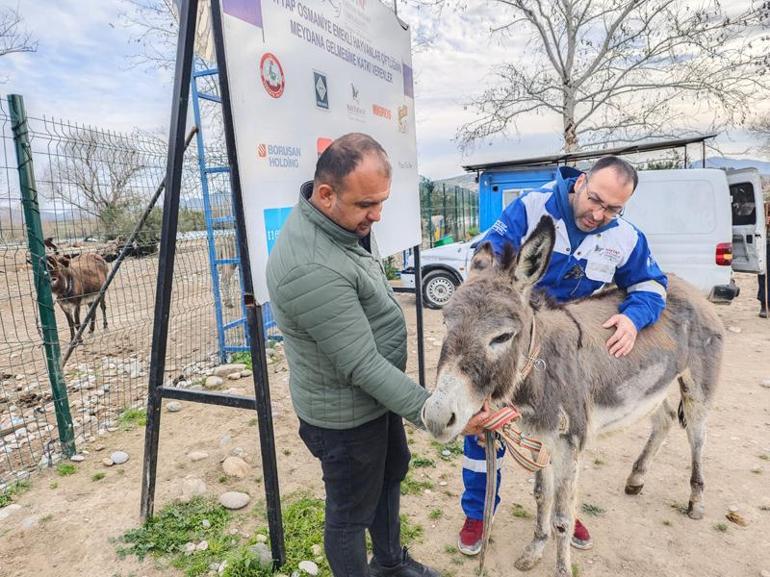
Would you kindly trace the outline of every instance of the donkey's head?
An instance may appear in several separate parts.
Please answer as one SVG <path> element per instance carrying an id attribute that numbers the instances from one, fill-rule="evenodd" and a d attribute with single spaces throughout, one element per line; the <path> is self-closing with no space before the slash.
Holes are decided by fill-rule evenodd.
<path id="1" fill-rule="evenodd" d="M 486 399 L 510 398 L 519 372 L 526 365 L 534 311 L 530 303 L 532 287 L 543 275 L 548 265 L 555 238 L 554 226 L 551 218 L 544 216 L 516 256 L 511 250 L 498 262 L 489 243 L 482 244 L 472 259 L 468 281 L 461 286 L 443 310 L 447 333 L 443 343 L 438 369 L 436 389 L 425 405 L 423 419 L 430 432 L 440 440 L 447 441 L 459 434 L 473 415 L 480 410 Z"/>

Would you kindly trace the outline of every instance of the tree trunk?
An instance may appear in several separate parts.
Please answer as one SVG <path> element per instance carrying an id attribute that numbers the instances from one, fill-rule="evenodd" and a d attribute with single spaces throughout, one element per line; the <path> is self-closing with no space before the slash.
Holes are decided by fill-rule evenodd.
<path id="1" fill-rule="evenodd" d="M 564 151 L 568 153 L 577 151 L 579 147 L 575 121 L 575 110 L 576 104 L 574 94 L 569 82 L 564 82 L 564 105 L 562 115 L 563 125 Z"/>

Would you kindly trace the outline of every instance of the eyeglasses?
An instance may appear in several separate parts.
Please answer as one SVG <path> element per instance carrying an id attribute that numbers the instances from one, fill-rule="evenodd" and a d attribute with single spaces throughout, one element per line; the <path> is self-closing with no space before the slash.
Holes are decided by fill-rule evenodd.
<path id="1" fill-rule="evenodd" d="M 586 193 L 586 197 L 593 210 L 600 210 L 611 219 L 616 219 L 624 213 L 625 207 L 623 206 L 612 206 L 605 203 L 594 193 L 589 190 L 587 179 L 583 187 Z"/>

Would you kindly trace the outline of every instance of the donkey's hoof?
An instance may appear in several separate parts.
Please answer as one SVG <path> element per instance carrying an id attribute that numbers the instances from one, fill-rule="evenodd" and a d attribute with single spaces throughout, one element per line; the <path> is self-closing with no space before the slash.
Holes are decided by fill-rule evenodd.
<path id="1" fill-rule="evenodd" d="M 627 484 L 625 487 L 625 493 L 628 495 L 636 495 L 640 494 L 644 486 L 644 484 L 637 485 L 633 485 Z"/>
<path id="2" fill-rule="evenodd" d="M 560 567 L 557 566 L 555 573 L 554 572 L 555 577 L 573 577 L 573 574 L 572 570 L 562 566 Z"/>
<path id="3" fill-rule="evenodd" d="M 525 552 L 515 561 L 514 565 L 517 570 L 522 571 L 528 571 L 535 567 L 538 563 L 542 557 L 535 557 L 529 555 Z"/>
<path id="4" fill-rule="evenodd" d="M 537 565 L 542 558 L 545 542 L 535 545 L 531 544 L 527 546 L 519 558 L 515 561 L 514 566 L 520 571 L 526 571 L 530 570 Z"/>
<path id="5" fill-rule="evenodd" d="M 696 520 L 701 520 L 704 516 L 704 506 L 700 503 L 693 503 L 691 500 L 688 505 L 688 511 L 687 513 L 690 518 Z"/>

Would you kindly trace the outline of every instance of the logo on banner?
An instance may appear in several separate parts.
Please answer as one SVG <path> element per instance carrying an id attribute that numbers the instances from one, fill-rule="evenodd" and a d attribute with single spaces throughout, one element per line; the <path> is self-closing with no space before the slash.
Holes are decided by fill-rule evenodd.
<path id="1" fill-rule="evenodd" d="M 398 107 L 398 122 L 399 132 L 406 134 L 407 130 L 408 108 L 406 104 Z"/>
<path id="2" fill-rule="evenodd" d="M 355 84 L 351 83 L 351 99 L 347 105 L 348 117 L 354 120 L 363 121 L 366 115 L 366 111 L 360 104 L 360 93 L 358 88 Z"/>
<path id="3" fill-rule="evenodd" d="M 259 144 L 257 148 L 257 153 L 259 158 L 267 159 L 269 168 L 298 168 L 301 155 L 301 148 L 297 146 L 269 144 Z"/>
<path id="4" fill-rule="evenodd" d="M 376 104 L 372 104 L 372 112 L 374 116 L 380 117 L 389 120 L 393 117 L 390 109 L 383 106 Z"/>
<path id="5" fill-rule="evenodd" d="M 314 71 L 314 85 L 316 106 L 322 109 L 329 110 L 328 87 L 327 78 L 325 74 Z"/>
<path id="6" fill-rule="evenodd" d="M 324 137 L 317 137 L 317 154 L 319 158 L 333 141 L 331 138 Z"/>
<path id="7" fill-rule="evenodd" d="M 265 89 L 270 96 L 274 98 L 280 98 L 284 92 L 285 84 L 285 76 L 280 62 L 276 56 L 269 52 L 263 54 L 260 63 L 260 70 L 262 82 Z"/>

